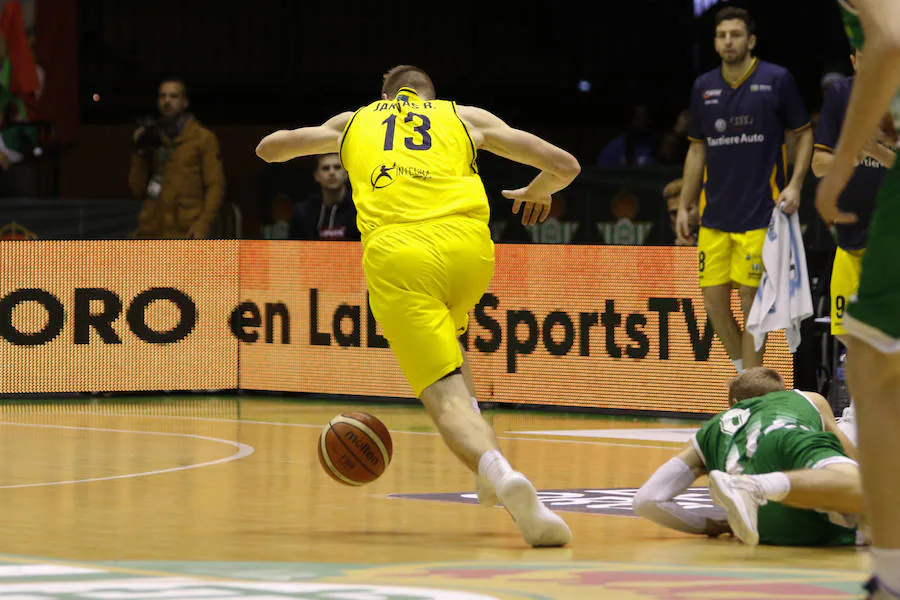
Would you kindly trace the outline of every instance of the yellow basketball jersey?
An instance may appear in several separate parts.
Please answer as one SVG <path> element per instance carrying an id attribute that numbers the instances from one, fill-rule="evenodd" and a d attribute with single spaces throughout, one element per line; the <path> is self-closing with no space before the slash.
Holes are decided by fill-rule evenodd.
<path id="1" fill-rule="evenodd" d="M 358 215 L 357 219 L 363 242 L 376 230 L 387 225 L 419 222 L 450 216 L 466 216 L 489 223 L 489 205 L 482 181 L 477 171 L 475 147 L 465 126 L 458 114 L 454 102 L 442 100 L 422 100 L 412 88 L 401 88 L 395 99 L 378 101 L 358 110 L 347 125 L 341 137 L 340 156 L 349 178 Z"/>

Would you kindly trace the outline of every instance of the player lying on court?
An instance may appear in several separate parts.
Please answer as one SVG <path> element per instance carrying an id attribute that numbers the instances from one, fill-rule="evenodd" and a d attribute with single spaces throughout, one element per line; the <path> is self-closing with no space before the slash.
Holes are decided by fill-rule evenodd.
<path id="1" fill-rule="evenodd" d="M 381 100 L 327 120 L 323 125 L 276 132 L 261 140 L 256 154 L 268 162 L 283 162 L 300 156 L 338 152 L 350 179 L 363 245 L 363 263 L 371 308 L 409 384 L 430 415 L 450 450 L 475 474 L 480 503 L 492 506 L 499 500 L 514 519 L 526 541 L 533 546 L 560 546 L 569 542 L 572 534 L 563 520 L 540 503 L 534 487 L 524 475 L 513 470 L 499 450 L 493 430 L 480 415 L 470 370 L 457 337 L 467 331 L 468 315 L 486 291 L 494 271 L 494 248 L 488 227 L 489 203 L 476 166 L 477 148 L 541 170 L 526 188 L 503 192 L 526 226 L 544 221 L 550 213 L 551 195 L 568 186 L 581 170 L 577 160 L 567 152 L 527 132 L 514 129 L 486 110 L 436 98 L 433 80 L 422 70 L 405 64 L 391 69 L 384 77 Z"/>
<path id="2" fill-rule="evenodd" d="M 854 545 L 857 541 L 856 527 L 862 512 L 861 482 L 855 447 L 835 420 L 829 404 L 820 394 L 786 390 L 782 379 L 776 371 L 756 366 L 736 376 L 729 384 L 729 409 L 707 421 L 681 452 L 658 469 L 636 494 L 632 505 L 637 514 L 659 524 L 682 532 L 717 536 L 730 530 L 744 543 L 795 546 Z M 709 474 L 710 493 L 715 504 L 727 510 L 727 524 L 685 510 L 673 501 L 704 474 Z"/>

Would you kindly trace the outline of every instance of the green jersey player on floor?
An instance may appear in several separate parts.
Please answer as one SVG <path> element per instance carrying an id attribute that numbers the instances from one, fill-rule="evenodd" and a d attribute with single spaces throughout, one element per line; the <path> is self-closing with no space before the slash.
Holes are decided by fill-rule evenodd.
<path id="1" fill-rule="evenodd" d="M 860 455 L 868 518 L 871 524 L 874 576 L 867 586 L 872 599 L 900 598 L 900 512 L 896 509 L 900 494 L 900 437 L 897 433 L 900 428 L 900 259 L 900 167 L 895 160 L 880 189 L 869 231 L 867 252 L 863 259 L 857 298 L 851 300 L 844 323 L 849 335 L 847 362 L 848 382 L 851 394 L 855 401 L 860 443 Z M 853 173 L 858 156 L 872 141 L 895 153 L 900 112 L 900 4 L 897 0 L 839 0 L 848 36 L 854 48 L 862 49 L 865 57 L 857 71 L 840 136 L 834 149 L 831 168 L 822 180 L 817 191 L 816 208 L 828 224 L 850 224 L 856 222 L 856 215 L 843 213 L 838 208 L 838 199 Z"/>
<path id="2" fill-rule="evenodd" d="M 782 378 L 772 369 L 757 367 L 741 373 L 729 385 L 729 408 L 706 422 L 679 455 L 660 467 L 636 494 L 633 505 L 635 512 L 662 525 L 684 532 L 713 535 L 730 530 L 745 543 L 793 546 L 819 546 L 852 545 L 857 543 L 856 523 L 862 510 L 858 467 L 853 458 L 856 449 L 838 427 L 827 401 L 817 393 L 785 390 Z M 728 526 L 681 509 L 673 500 L 703 474 L 709 474 L 711 495 L 715 503 L 727 510 Z"/>

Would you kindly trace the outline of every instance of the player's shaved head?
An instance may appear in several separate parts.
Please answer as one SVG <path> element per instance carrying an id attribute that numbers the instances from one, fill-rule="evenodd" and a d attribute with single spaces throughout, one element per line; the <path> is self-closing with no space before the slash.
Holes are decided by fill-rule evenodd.
<path id="1" fill-rule="evenodd" d="M 434 85 L 429 75 L 423 70 L 417 67 L 410 65 L 397 65 L 384 74 L 382 92 L 389 99 L 393 99 L 401 87 L 408 87 L 414 89 L 422 99 L 432 100 L 436 98 Z"/>
<path id="2" fill-rule="evenodd" d="M 728 400 L 729 406 L 746 399 L 759 397 L 771 393 L 785 390 L 785 382 L 777 371 L 766 367 L 752 367 L 739 374 L 729 382 L 729 396 Z"/>

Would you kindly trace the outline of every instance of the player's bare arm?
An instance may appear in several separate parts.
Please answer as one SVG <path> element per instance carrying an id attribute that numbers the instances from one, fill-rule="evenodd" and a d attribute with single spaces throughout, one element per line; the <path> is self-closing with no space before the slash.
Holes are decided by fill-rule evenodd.
<path id="1" fill-rule="evenodd" d="M 681 240 L 687 240 L 691 235 L 689 213 L 689 208 L 698 202 L 702 181 L 703 171 L 706 161 L 706 142 L 692 140 L 685 161 L 683 175 L 683 184 L 680 195 L 676 226 L 676 232 Z"/>
<path id="2" fill-rule="evenodd" d="M 786 214 L 794 213 L 799 208 L 800 200 L 800 192 L 808 170 L 813 153 L 814 139 L 812 128 L 807 127 L 799 131 L 788 132 L 795 141 L 790 145 L 794 148 L 793 162 L 793 169 L 791 179 L 779 196 L 778 203 Z"/>
<path id="3" fill-rule="evenodd" d="M 826 223 L 852 223 L 856 221 L 856 215 L 841 212 L 837 206 L 839 196 L 853 173 L 855 157 L 862 151 L 868 139 L 872 138 L 900 83 L 900 4 L 892 0 L 858 0 L 854 3 L 859 13 L 861 22 L 866 34 L 866 60 L 862 61 L 858 68 L 841 134 L 835 149 L 833 161 L 830 170 L 819 185 L 816 202 L 817 209 Z"/>
<path id="4" fill-rule="evenodd" d="M 706 474 L 706 468 L 703 460 L 692 444 L 688 443 L 677 456 L 662 465 L 638 491 L 633 499 L 633 509 L 639 515 L 665 527 L 686 533 L 716 536 L 732 531 L 726 522 L 710 519 L 683 509 L 673 499 L 689 488 L 697 478 Z"/>
<path id="5" fill-rule="evenodd" d="M 513 213 L 517 215 L 523 204 L 522 223 L 529 226 L 544 221 L 549 215 L 552 201 L 551 195 L 567 187 L 580 172 L 581 167 L 573 155 L 533 134 L 511 127 L 495 115 L 483 109 L 469 106 L 458 106 L 459 115 L 466 125 L 476 147 L 516 162 L 534 167 L 542 171 L 527 187 L 516 190 L 503 190 L 504 197 L 514 200 Z"/>
<path id="6" fill-rule="evenodd" d="M 816 177 L 821 178 L 825 176 L 830 168 L 833 160 L 833 155 L 831 151 L 819 148 L 815 148 L 814 151 L 811 166 L 813 173 Z"/>
<path id="7" fill-rule="evenodd" d="M 256 148 L 256 154 L 268 163 L 281 162 L 304 156 L 338 152 L 342 132 L 353 115 L 353 112 L 344 112 L 329 119 L 321 125 L 290 130 L 283 130 L 277 131 L 263 138 Z"/>

